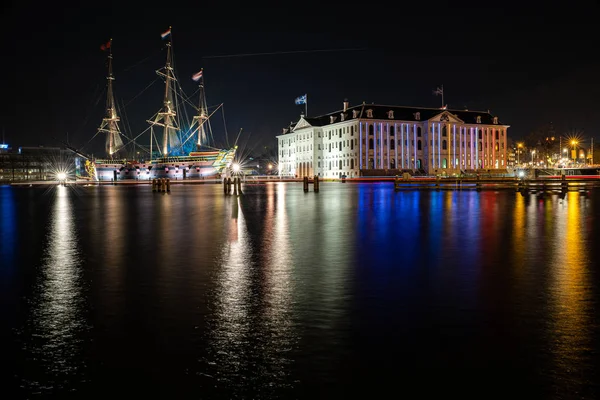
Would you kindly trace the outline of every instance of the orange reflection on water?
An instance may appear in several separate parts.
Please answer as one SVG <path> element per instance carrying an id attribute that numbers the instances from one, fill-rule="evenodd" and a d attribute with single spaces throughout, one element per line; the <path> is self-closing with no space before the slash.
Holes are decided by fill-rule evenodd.
<path id="1" fill-rule="evenodd" d="M 587 239 L 582 224 L 586 210 L 586 205 L 578 192 L 569 192 L 566 199 L 567 207 L 557 207 L 553 217 L 557 222 L 554 236 L 557 241 L 554 245 L 554 255 L 551 259 L 549 267 L 552 272 L 550 285 L 552 313 L 552 332 L 554 336 L 552 344 L 556 362 L 560 368 L 568 372 L 573 377 L 572 382 L 577 383 L 577 373 L 585 367 L 585 359 L 588 355 L 587 351 L 591 348 L 590 335 L 590 327 L 593 321 L 590 320 L 592 302 L 588 269 L 590 265 L 589 261 L 585 255 L 587 251 L 585 247 Z"/>

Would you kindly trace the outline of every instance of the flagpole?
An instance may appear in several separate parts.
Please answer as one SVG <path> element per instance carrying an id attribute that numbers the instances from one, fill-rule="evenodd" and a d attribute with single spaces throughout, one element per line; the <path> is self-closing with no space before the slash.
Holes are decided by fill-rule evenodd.
<path id="1" fill-rule="evenodd" d="M 308 99 L 307 94 L 305 94 L 305 116 L 308 117 L 307 111 L 307 107 Z"/>
<path id="2" fill-rule="evenodd" d="M 444 102 L 444 94 L 443 83 L 441 86 L 442 91 L 441 89 L 442 103 L 442 108 L 443 108 L 445 103 Z"/>

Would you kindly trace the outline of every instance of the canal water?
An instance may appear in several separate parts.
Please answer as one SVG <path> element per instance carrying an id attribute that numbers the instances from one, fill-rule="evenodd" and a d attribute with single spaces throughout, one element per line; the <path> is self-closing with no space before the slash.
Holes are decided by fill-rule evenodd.
<path id="1" fill-rule="evenodd" d="M 179 398 L 324 398 L 328 397 L 387 398 L 463 397 L 474 398 L 598 398 L 600 375 L 599 273 L 600 223 L 600 191 L 572 192 L 544 197 L 510 191 L 393 191 L 393 184 L 322 183 L 320 193 L 304 193 L 300 183 L 247 184 L 242 197 L 224 196 L 221 185 L 174 185 L 170 194 L 153 193 L 148 186 L 61 187 L 41 188 L 0 187 L 0 332 L 2 336 L 3 398 L 33 398 L 37 395 L 67 398 L 105 398 L 116 396 Z"/>

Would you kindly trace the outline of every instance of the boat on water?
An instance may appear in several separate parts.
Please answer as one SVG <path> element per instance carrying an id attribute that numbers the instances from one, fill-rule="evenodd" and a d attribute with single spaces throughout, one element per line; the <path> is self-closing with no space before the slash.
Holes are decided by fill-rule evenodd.
<path id="1" fill-rule="evenodd" d="M 112 47 L 112 40 L 101 47 L 108 52 L 108 64 L 106 112 L 98 131 L 106 136 L 105 150 L 107 158 L 99 159 L 91 158 L 85 161 L 85 172 L 89 179 L 103 181 L 130 179 L 149 180 L 156 178 L 166 178 L 175 179 L 220 177 L 229 174 L 236 153 L 237 145 L 224 149 L 210 146 L 208 132 L 210 115 L 205 101 L 203 69 L 191 78 L 199 84 L 199 103 L 192 121 L 188 123 L 178 109 L 180 105 L 178 99 L 185 99 L 178 84 L 174 68 L 171 37 L 171 28 L 161 36 L 165 42 L 167 56 L 165 66 L 155 72 L 164 80 L 165 87 L 163 104 L 160 110 L 149 120 L 150 142 L 144 157 L 140 159 L 129 159 L 125 156 L 128 137 L 124 136 L 119 127 L 119 118 L 113 92 Z M 195 144 L 190 152 L 190 141 Z M 157 136 L 155 130 L 163 132 Z M 180 129 L 184 125 L 188 129 Z"/>
<path id="2" fill-rule="evenodd" d="M 600 179 L 600 166 L 583 166 L 579 167 L 551 168 L 542 168 L 536 169 L 535 177 L 556 178 L 560 178 L 564 175 L 566 179 Z"/>

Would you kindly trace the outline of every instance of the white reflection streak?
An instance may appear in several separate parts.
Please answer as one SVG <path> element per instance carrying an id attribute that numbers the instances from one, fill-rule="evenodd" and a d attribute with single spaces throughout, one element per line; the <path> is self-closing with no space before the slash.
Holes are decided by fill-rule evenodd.
<path id="1" fill-rule="evenodd" d="M 42 270 L 41 297 L 34 315 L 35 332 L 42 340 L 40 351 L 41 358 L 51 364 L 48 368 L 55 374 L 64 374 L 77 367 L 72 360 L 77 355 L 78 349 L 77 345 L 79 332 L 83 324 L 78 312 L 81 300 L 78 265 L 77 261 L 78 247 L 71 205 L 67 188 L 59 186 L 57 190 L 54 207 L 51 218 L 51 222 Z"/>
<path id="2" fill-rule="evenodd" d="M 275 228 L 272 234 L 272 241 L 269 263 L 266 273 L 266 278 L 268 287 L 266 293 L 269 306 L 266 311 L 268 315 L 271 328 L 273 328 L 281 334 L 289 330 L 290 320 L 288 316 L 290 312 L 291 280 L 290 271 L 291 265 L 290 254 L 289 225 L 285 205 L 285 185 L 280 185 L 277 189 L 277 204 L 274 224 Z M 268 206 L 271 213 L 274 205 L 273 198 L 275 195 L 274 190 L 268 194 Z"/>
<path id="3" fill-rule="evenodd" d="M 231 198 L 234 203 L 233 217 L 230 221 L 230 235 L 229 242 L 223 247 L 223 255 L 222 274 L 219 280 L 220 285 L 218 309 L 218 322 L 219 338 L 223 347 L 234 346 L 229 351 L 239 346 L 249 328 L 248 305 L 249 281 L 248 270 L 250 266 L 249 253 L 249 247 L 246 224 L 239 205 L 239 199 Z M 221 348 L 221 349 L 232 356 L 236 355 Z"/>

